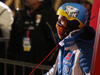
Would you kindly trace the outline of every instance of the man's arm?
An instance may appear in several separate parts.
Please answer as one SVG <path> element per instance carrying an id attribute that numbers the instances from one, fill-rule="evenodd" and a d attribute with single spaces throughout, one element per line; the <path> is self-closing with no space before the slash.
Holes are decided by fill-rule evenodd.
<path id="1" fill-rule="evenodd" d="M 3 14 L 0 14 L 0 23 L 2 32 L 4 37 L 9 37 L 10 32 L 12 23 L 13 23 L 13 16 L 11 10 L 7 8 L 3 9 L 6 10 L 1 13 Z"/>

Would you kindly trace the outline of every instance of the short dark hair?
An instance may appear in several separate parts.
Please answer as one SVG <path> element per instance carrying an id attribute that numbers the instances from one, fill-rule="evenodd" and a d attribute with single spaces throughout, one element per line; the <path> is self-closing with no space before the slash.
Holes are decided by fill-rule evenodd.
<path id="1" fill-rule="evenodd" d="M 88 1 L 82 1 L 81 4 L 89 4 L 90 5 L 90 9 L 88 10 L 89 12 L 92 8 L 92 4 Z"/>

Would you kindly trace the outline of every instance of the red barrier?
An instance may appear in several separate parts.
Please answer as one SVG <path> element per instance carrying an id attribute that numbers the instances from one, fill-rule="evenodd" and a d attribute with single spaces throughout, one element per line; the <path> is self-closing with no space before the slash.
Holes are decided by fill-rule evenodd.
<path id="1" fill-rule="evenodd" d="M 91 71 L 90 75 L 100 75 L 99 72 L 100 74 L 100 53 L 99 55 L 100 51 L 100 0 L 94 0 L 93 5 L 92 11 L 93 10 L 91 14 L 93 15 L 91 16 L 96 15 L 96 18 L 93 20 L 91 20 L 91 25 L 96 31 L 95 41 L 94 45 L 94 49 L 92 61 L 91 67 Z M 92 25 L 92 23 L 93 23 L 93 24 Z"/>

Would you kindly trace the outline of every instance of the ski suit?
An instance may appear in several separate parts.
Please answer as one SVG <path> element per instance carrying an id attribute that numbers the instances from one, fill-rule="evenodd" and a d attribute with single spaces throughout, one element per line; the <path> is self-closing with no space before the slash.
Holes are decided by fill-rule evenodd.
<path id="1" fill-rule="evenodd" d="M 59 49 L 60 47 L 58 57 L 56 61 L 57 61 L 53 67 L 53 68 L 50 69 L 45 75 L 90 75 L 91 62 L 92 58 L 93 49 L 94 41 L 95 31 L 90 27 L 85 27 L 81 29 L 83 30 L 85 30 L 76 37 L 73 38 L 75 38 L 74 42 L 76 42 L 70 46 L 70 44 L 68 47 L 68 43 L 69 44 L 74 41 L 70 38 L 70 39 L 65 38 L 63 41 L 64 44 L 62 46 L 60 43 Z M 56 74 L 54 74 L 54 70 L 56 70 L 55 73 Z M 60 41 L 59 39 L 58 37 L 58 41 Z M 77 34 L 78 33 L 74 34 L 77 35 Z"/>

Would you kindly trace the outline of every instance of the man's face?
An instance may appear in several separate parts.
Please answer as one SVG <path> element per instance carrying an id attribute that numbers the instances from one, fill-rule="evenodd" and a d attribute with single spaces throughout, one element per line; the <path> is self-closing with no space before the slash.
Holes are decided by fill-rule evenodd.
<path id="1" fill-rule="evenodd" d="M 91 7 L 89 4 L 87 4 L 83 3 L 82 5 L 89 11 Z"/>
<path id="2" fill-rule="evenodd" d="M 64 26 L 65 28 L 67 26 L 67 22 L 68 22 L 67 18 L 61 15 L 59 15 L 58 18 L 58 22 L 56 22 Z"/>
<path id="3" fill-rule="evenodd" d="M 37 0 L 25 0 L 25 5 L 29 7 L 33 6 L 34 5 L 39 1 Z"/>
<path id="4" fill-rule="evenodd" d="M 66 35 L 67 28 L 66 30 L 67 23 L 68 21 L 66 17 L 60 15 L 59 14 L 58 19 L 56 26 L 58 35 L 60 39 L 64 38 L 68 35 Z"/>

